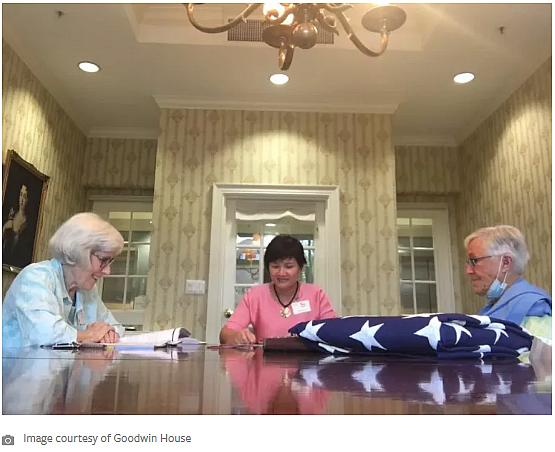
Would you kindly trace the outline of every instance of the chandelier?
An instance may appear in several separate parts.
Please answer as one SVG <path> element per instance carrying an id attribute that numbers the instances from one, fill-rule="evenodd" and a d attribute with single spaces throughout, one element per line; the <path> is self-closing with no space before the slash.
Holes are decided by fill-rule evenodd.
<path id="1" fill-rule="evenodd" d="M 389 40 L 389 33 L 401 27 L 406 19 L 406 13 L 402 8 L 392 5 L 376 5 L 366 12 L 362 19 L 362 24 L 367 30 L 381 34 L 381 43 L 378 50 L 372 50 L 365 45 L 354 32 L 345 13 L 353 5 L 336 3 L 289 3 L 267 2 L 263 3 L 251 3 L 241 12 L 226 24 L 214 27 L 209 27 L 201 25 L 194 19 L 194 12 L 195 4 L 186 4 L 188 17 L 192 25 L 199 30 L 206 33 L 220 33 L 231 29 L 247 19 L 259 6 L 263 5 L 263 12 L 267 25 L 262 32 L 262 38 L 265 43 L 278 49 L 278 63 L 281 70 L 287 70 L 291 64 L 295 48 L 310 49 L 316 44 L 318 36 L 318 30 L 323 29 L 338 35 L 337 21 L 341 24 L 348 37 L 358 50 L 368 56 L 375 57 L 383 54 L 387 47 Z"/>

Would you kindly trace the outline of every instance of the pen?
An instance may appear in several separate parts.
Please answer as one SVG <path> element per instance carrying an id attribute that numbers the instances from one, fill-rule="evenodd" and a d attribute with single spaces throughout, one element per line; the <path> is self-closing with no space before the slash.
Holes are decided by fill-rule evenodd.
<path id="1" fill-rule="evenodd" d="M 46 345 L 42 345 L 41 348 L 51 348 L 55 350 L 72 350 L 80 348 L 80 344 L 76 342 L 72 342 L 70 343 L 58 343 Z"/>

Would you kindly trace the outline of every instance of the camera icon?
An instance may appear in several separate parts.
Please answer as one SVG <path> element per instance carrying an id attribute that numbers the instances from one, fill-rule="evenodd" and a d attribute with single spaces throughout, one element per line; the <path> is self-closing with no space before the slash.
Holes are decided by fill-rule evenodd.
<path id="1" fill-rule="evenodd" d="M 3 435 L 2 438 L 2 445 L 14 445 L 14 436 L 12 435 Z"/>

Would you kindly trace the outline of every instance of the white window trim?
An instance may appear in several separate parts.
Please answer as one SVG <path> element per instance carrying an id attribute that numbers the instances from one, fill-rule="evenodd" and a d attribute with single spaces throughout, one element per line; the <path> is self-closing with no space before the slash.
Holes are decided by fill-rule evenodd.
<path id="1" fill-rule="evenodd" d="M 206 340 L 213 343 L 218 342 L 220 326 L 214 319 L 221 319 L 225 304 L 224 299 L 234 295 L 225 292 L 227 287 L 233 287 L 233 272 L 224 272 L 225 268 L 235 268 L 235 249 L 229 249 L 230 240 L 235 242 L 235 235 L 230 224 L 235 222 L 226 222 L 227 210 L 226 205 L 240 199 L 296 201 L 324 201 L 327 205 L 324 222 L 325 226 L 319 232 L 319 252 L 325 253 L 322 266 L 314 269 L 317 276 L 315 282 L 326 291 L 338 315 L 341 315 L 341 275 L 339 190 L 338 186 L 302 186 L 270 185 L 214 184 L 212 196 L 212 220 L 210 250 L 209 279 L 207 302 L 207 321 Z"/>
<path id="2" fill-rule="evenodd" d="M 88 196 L 91 211 L 96 213 L 108 211 L 112 207 L 117 209 L 122 208 L 136 208 L 149 210 L 153 210 L 153 196 L 136 196 L 132 195 L 128 196 L 112 195 L 98 195 L 94 194 Z M 133 325 L 142 326 L 144 322 L 144 310 L 140 309 L 126 310 L 112 309 L 111 312 L 120 323 L 127 325 Z M 102 292 L 102 286 L 103 282 L 103 278 L 97 285 L 100 294 Z M 148 285 L 148 277 L 147 282 Z"/>
<path id="3" fill-rule="evenodd" d="M 449 224 L 448 205 L 445 203 L 397 203 L 397 212 L 412 217 L 429 217 L 432 213 L 435 221 L 440 220 L 441 226 L 448 233 L 445 235 L 439 234 L 434 244 L 434 248 L 437 252 L 437 258 L 435 259 L 435 270 L 437 286 L 438 308 L 440 300 L 444 309 L 440 309 L 444 312 L 456 312 L 454 289 L 453 266 L 453 257 L 451 251 L 451 233 Z"/>

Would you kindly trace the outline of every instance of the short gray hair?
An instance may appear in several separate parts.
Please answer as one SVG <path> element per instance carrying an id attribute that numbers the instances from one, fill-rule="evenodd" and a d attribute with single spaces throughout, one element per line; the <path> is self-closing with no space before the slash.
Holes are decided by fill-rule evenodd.
<path id="1" fill-rule="evenodd" d="M 464 241 L 465 248 L 468 248 L 469 243 L 476 238 L 482 239 L 486 244 L 488 252 L 492 255 L 510 255 L 513 259 L 513 269 L 516 274 L 523 274 L 530 257 L 524 236 L 518 228 L 508 225 L 496 225 L 496 226 L 480 228 L 466 237 Z"/>
<path id="2" fill-rule="evenodd" d="M 119 254 L 122 251 L 124 244 L 123 238 L 116 228 L 96 214 L 88 212 L 75 214 L 60 226 L 51 238 L 49 242 L 49 249 L 51 256 L 63 263 L 69 265 L 80 265 L 88 267 L 90 264 L 90 254 L 99 251 L 108 253 L 114 256 Z"/>

